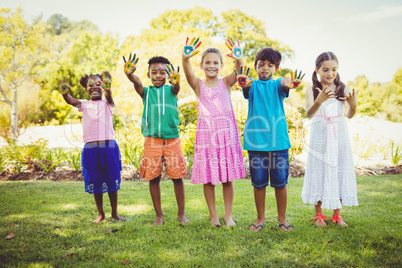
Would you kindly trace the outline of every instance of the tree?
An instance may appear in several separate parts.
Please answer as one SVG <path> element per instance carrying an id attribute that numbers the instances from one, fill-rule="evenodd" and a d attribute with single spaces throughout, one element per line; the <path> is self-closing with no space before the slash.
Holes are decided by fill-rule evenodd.
<path id="1" fill-rule="evenodd" d="M 0 10 L 0 88 L 1 98 L 0 100 L 11 107 L 11 124 L 10 131 L 11 139 L 15 139 L 19 136 L 18 126 L 19 128 L 18 115 L 18 91 L 24 82 L 30 77 L 36 74 L 41 66 L 47 62 L 51 57 L 51 53 L 54 43 L 48 32 L 49 28 L 44 21 L 37 20 L 31 24 L 26 21 L 23 16 L 20 8 L 13 10 L 4 8 Z"/>

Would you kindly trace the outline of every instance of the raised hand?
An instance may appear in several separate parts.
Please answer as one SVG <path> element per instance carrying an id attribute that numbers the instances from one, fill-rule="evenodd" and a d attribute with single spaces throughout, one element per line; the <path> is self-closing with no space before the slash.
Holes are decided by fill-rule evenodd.
<path id="1" fill-rule="evenodd" d="M 317 89 L 319 93 L 316 99 L 319 103 L 322 103 L 328 99 L 333 98 L 337 97 L 336 96 L 335 92 L 329 89 L 328 86 L 323 88 L 322 90 L 317 87 L 316 86 L 316 91 Z"/>
<path id="2" fill-rule="evenodd" d="M 176 73 L 172 64 L 168 65 L 167 64 L 167 68 L 165 68 L 165 70 L 168 75 L 169 82 L 174 85 L 178 84 L 180 82 L 179 67 L 177 67 L 177 71 Z"/>
<path id="3" fill-rule="evenodd" d="M 291 73 L 291 84 L 286 84 L 287 87 L 291 89 L 296 88 L 298 87 L 305 75 L 305 72 L 302 76 L 302 72 L 301 69 L 299 75 L 296 68 L 295 72 L 294 74 L 292 70 Z"/>
<path id="4" fill-rule="evenodd" d="M 103 89 L 108 90 L 108 92 L 111 88 L 112 78 L 109 72 L 108 71 L 104 71 L 103 73 L 102 71 L 102 78 L 103 82 L 102 85 Z"/>
<path id="5" fill-rule="evenodd" d="M 184 47 L 183 52 L 183 56 L 189 58 L 199 53 L 199 50 L 196 49 L 201 45 L 202 42 L 201 42 L 199 37 L 195 38 L 193 38 L 189 44 L 188 40 L 189 42 L 189 37 L 187 37 L 185 46 Z"/>
<path id="6" fill-rule="evenodd" d="M 357 107 L 357 97 L 358 93 L 360 90 L 355 91 L 354 87 L 351 93 L 350 91 L 345 97 L 340 97 L 339 99 L 341 100 L 345 100 L 349 103 L 350 107 L 354 107 L 353 108 Z"/>
<path id="7" fill-rule="evenodd" d="M 243 69 L 243 66 L 240 66 L 240 74 L 237 73 L 236 69 L 234 69 L 237 78 L 238 84 L 242 87 L 249 87 L 253 82 L 253 80 L 250 80 L 250 78 L 248 76 L 250 69 L 250 68 L 245 66 Z"/>
<path id="8" fill-rule="evenodd" d="M 242 54 L 242 50 L 240 46 L 240 42 L 238 38 L 237 41 L 237 45 L 232 38 L 231 41 L 228 37 L 227 42 L 225 42 L 226 46 L 231 50 L 231 54 L 227 54 L 227 56 L 232 58 L 236 60 L 241 58 L 243 53 Z"/>
<path id="9" fill-rule="evenodd" d="M 133 55 L 133 58 L 131 53 L 130 53 L 128 61 L 127 62 L 125 58 L 123 55 L 123 59 L 125 63 L 124 68 L 124 72 L 128 75 L 129 75 L 135 72 L 136 68 L 136 65 L 139 59 L 138 56 L 136 59 L 136 54 Z M 132 60 L 131 58 L 132 56 Z"/>
<path id="10" fill-rule="evenodd" d="M 69 93 L 70 91 L 70 87 L 68 83 L 67 82 L 63 82 L 59 81 L 59 90 L 61 94 L 65 95 Z"/>

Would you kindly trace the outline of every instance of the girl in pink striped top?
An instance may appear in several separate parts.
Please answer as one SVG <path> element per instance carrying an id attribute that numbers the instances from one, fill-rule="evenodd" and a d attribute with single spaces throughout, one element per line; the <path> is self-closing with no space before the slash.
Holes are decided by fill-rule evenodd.
<path id="1" fill-rule="evenodd" d="M 98 212 L 98 217 L 92 222 L 99 223 L 106 217 L 103 208 L 103 193 L 108 192 L 112 210 L 112 217 L 117 220 L 122 221 L 127 220 L 117 215 L 117 192 L 120 188 L 121 177 L 120 173 L 122 169 L 119 147 L 114 139 L 114 133 L 112 120 L 113 116 L 112 110 L 115 106 L 112 96 L 111 89 L 111 76 L 107 71 L 100 75 L 86 75 L 80 78 L 80 83 L 85 89 L 91 100 L 77 100 L 69 95 L 70 88 L 68 84 L 64 83 L 60 83 L 60 90 L 63 95 L 64 100 L 69 104 L 79 109 L 83 114 L 83 118 L 82 122 L 83 128 L 83 136 L 85 144 L 81 156 L 82 168 L 85 184 L 85 191 L 94 195 L 96 205 Z M 103 89 L 105 94 L 105 99 L 102 99 Z"/>

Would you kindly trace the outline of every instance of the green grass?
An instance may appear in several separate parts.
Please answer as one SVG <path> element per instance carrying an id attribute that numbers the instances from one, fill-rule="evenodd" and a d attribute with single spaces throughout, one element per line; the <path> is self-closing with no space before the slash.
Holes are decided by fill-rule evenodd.
<path id="1" fill-rule="evenodd" d="M 288 186 L 288 220 L 295 228 L 290 232 L 280 231 L 276 226 L 276 207 L 273 188 L 267 188 L 267 224 L 261 232 L 251 232 L 247 228 L 256 218 L 252 187 L 249 180 L 235 181 L 234 218 L 239 225 L 234 228 L 217 228 L 209 225 L 208 212 L 201 186 L 186 181 L 186 213 L 191 222 L 182 227 L 178 225 L 172 181 L 162 181 L 162 203 L 165 215 L 164 226 L 153 227 L 154 213 L 146 182 L 123 181 L 119 193 L 119 214 L 128 219 L 124 223 L 111 220 L 108 199 L 105 194 L 106 220 L 99 224 L 92 224 L 97 215 L 93 196 L 83 192 L 83 182 L 54 182 L 46 181 L 0 182 L 0 267 L 109 267 L 124 266 L 121 261 L 128 260 L 130 267 L 193 267 L 264 267 L 268 266 L 311 267 L 401 267 L 401 232 L 402 202 L 401 198 L 402 182 L 400 175 L 386 176 L 358 177 L 358 194 L 360 207 L 345 207 L 340 213 L 350 226 L 342 229 L 331 222 L 325 228 L 317 228 L 312 221 L 314 211 L 312 205 L 303 205 L 300 195 L 304 178 L 290 179 Z M 223 216 L 222 186 L 216 187 L 218 213 Z M 4 238 L 13 232 L 16 236 L 9 241 Z M 325 211 L 328 216 L 332 213 Z"/>

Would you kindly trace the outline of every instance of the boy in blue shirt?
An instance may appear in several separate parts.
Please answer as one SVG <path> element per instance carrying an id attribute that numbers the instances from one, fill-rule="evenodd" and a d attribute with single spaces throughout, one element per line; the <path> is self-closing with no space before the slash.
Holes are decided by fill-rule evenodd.
<path id="1" fill-rule="evenodd" d="M 243 89 L 244 96 L 248 101 L 248 116 L 244 132 L 244 150 L 248 150 L 251 180 L 254 187 L 254 194 L 257 212 L 257 221 L 250 226 L 250 230 L 259 231 L 264 227 L 265 221 L 265 204 L 266 188 L 270 179 L 270 186 L 275 188 L 275 194 L 277 203 L 278 217 L 278 225 L 281 230 L 288 231 L 293 228 L 286 220 L 287 191 L 286 184 L 288 183 L 289 163 L 288 149 L 291 147 L 288 135 L 288 129 L 283 102 L 289 95 L 289 89 L 297 87 L 301 80 L 300 75 L 296 81 L 291 77 L 273 79 L 274 73 L 278 71 L 281 60 L 281 54 L 277 51 L 271 48 L 264 48 L 257 53 L 254 66 L 258 76 L 258 80 L 251 81 L 247 76 L 248 72 L 241 70 L 238 79 L 239 84 Z"/>

